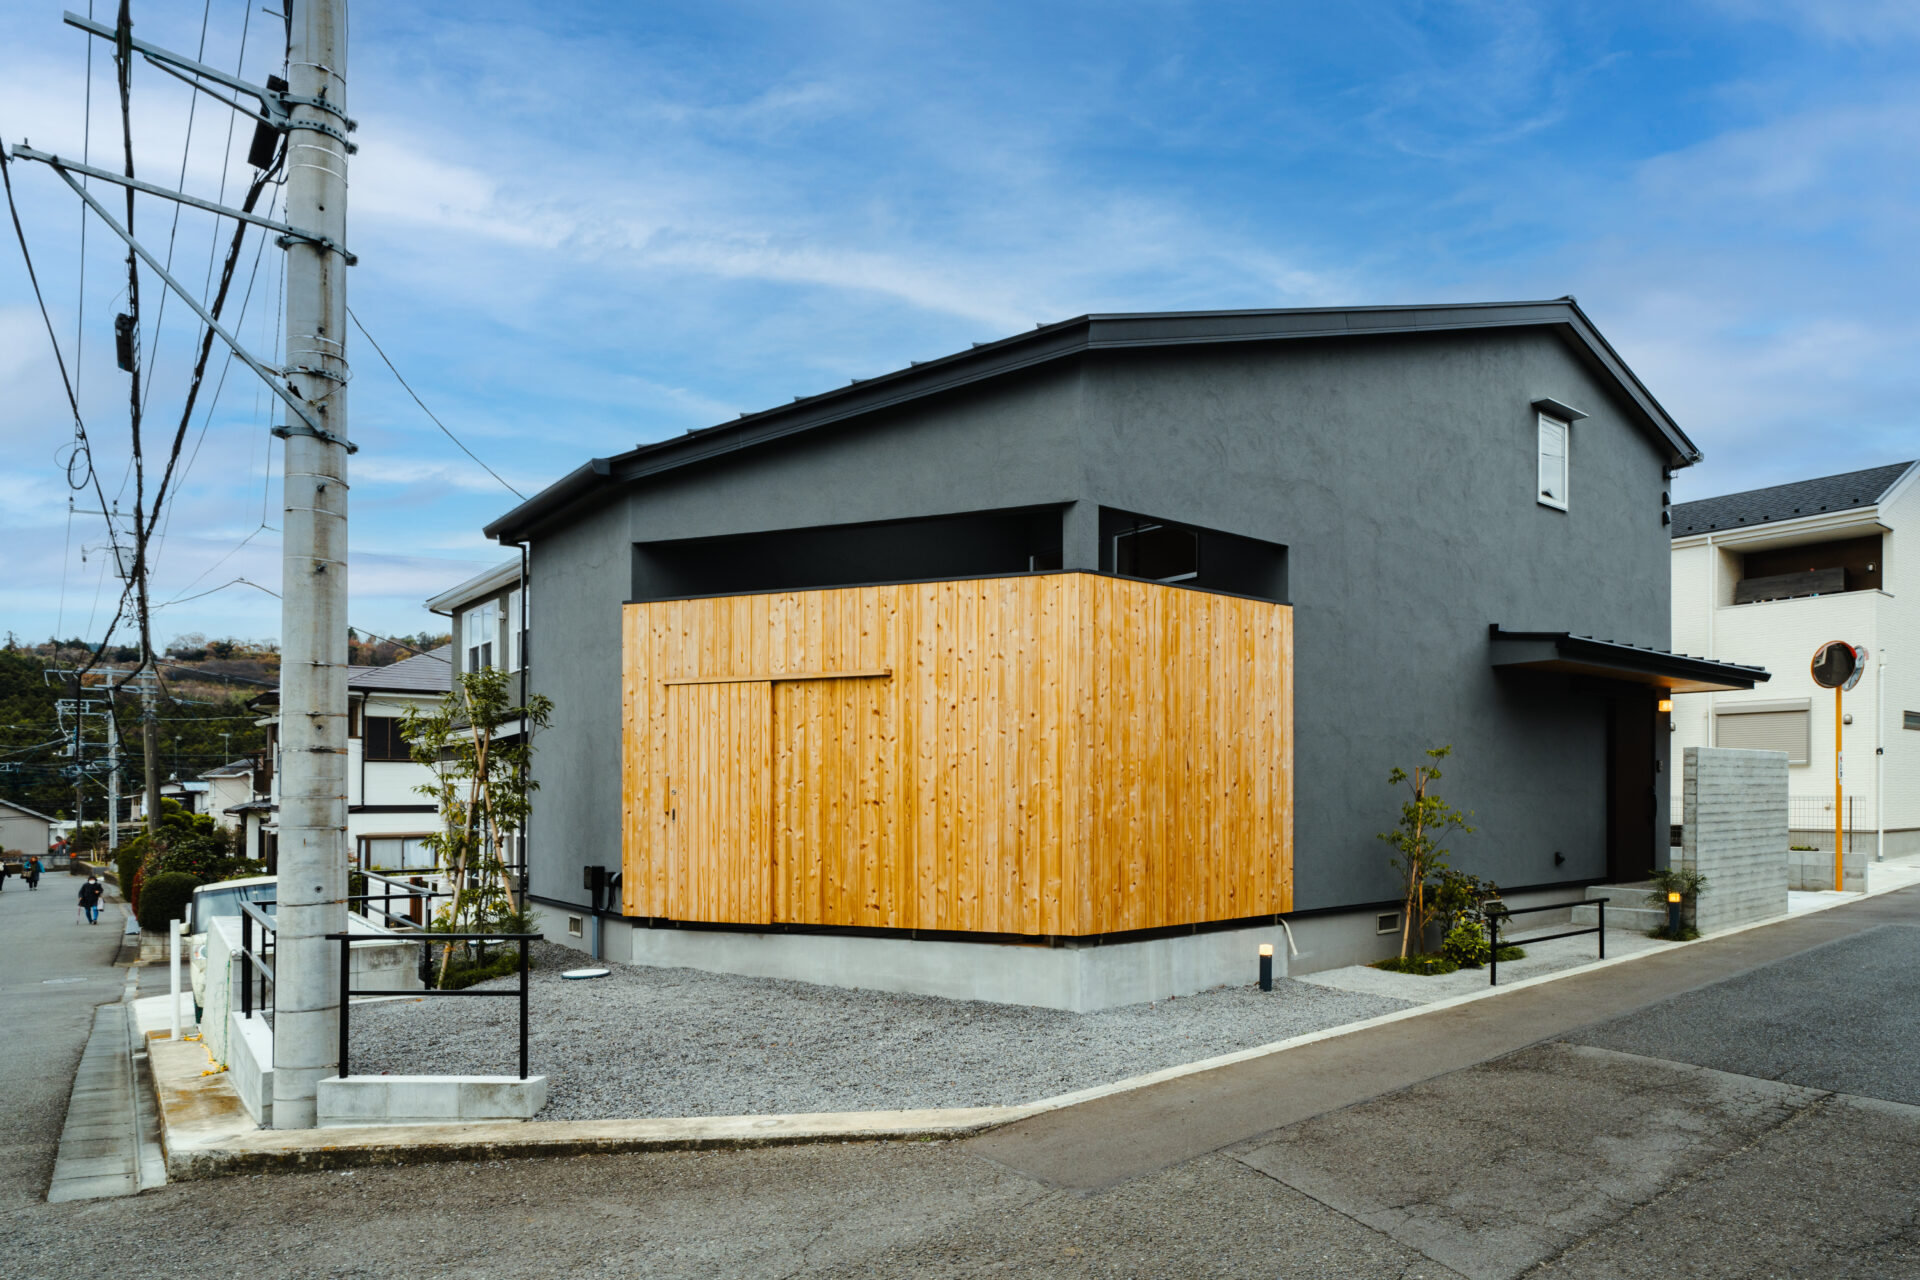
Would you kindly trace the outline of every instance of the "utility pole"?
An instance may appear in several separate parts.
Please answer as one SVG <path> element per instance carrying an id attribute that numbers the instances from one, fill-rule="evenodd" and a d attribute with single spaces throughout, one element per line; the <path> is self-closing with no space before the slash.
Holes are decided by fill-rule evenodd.
<path id="1" fill-rule="evenodd" d="M 109 774 L 108 781 L 109 795 L 108 842 L 110 851 L 117 851 L 119 844 L 120 772 L 120 747 L 116 709 L 110 700 L 107 715 Z"/>
<path id="2" fill-rule="evenodd" d="M 289 382 L 307 411 L 274 432 L 285 438 L 281 714 L 283 760 L 277 898 L 273 1124 L 277 1128 L 314 1128 L 318 1081 L 336 1073 L 340 990 L 336 948 L 324 935 L 346 930 L 347 476 L 346 261 L 328 246 L 307 239 L 288 244 L 286 268 L 286 363 Z M 345 243 L 347 183 L 346 0 L 292 0 L 288 71 L 286 220 L 337 245 Z"/>

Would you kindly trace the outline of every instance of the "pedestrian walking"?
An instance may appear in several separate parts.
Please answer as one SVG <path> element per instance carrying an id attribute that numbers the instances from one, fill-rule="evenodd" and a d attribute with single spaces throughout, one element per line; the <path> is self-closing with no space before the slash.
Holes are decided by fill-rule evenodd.
<path id="1" fill-rule="evenodd" d="M 41 859 L 36 856 L 28 863 L 25 876 L 27 885 L 30 890 L 37 890 L 43 867 Z"/>
<path id="2" fill-rule="evenodd" d="M 80 888 L 78 896 L 79 906 L 86 915 L 89 924 L 97 924 L 99 915 L 100 903 L 104 889 L 97 876 L 90 875 Z"/>
<path id="3" fill-rule="evenodd" d="M 4 861 L 0 861 L 0 890 L 4 890 L 5 881 L 11 870 L 9 866 Z"/>

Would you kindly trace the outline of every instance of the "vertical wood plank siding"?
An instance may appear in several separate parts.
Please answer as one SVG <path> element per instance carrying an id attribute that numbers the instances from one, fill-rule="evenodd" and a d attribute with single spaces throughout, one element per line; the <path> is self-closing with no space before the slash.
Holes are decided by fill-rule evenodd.
<path id="1" fill-rule="evenodd" d="M 1056 574 L 634 604 L 625 609 L 624 908 L 630 915 L 740 924 L 781 923 L 1075 936 L 1247 917 L 1292 910 L 1292 618 L 1288 606 L 1091 574 Z"/>

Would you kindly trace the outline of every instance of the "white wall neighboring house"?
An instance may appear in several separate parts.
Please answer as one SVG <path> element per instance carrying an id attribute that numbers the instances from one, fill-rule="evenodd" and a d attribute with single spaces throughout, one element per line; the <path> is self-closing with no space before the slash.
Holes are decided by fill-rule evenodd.
<path id="1" fill-rule="evenodd" d="M 19 852 L 27 856 L 45 856 L 51 841 L 51 830 L 55 822 L 50 816 L 10 801 L 0 800 L 0 848 Z"/>
<path id="2" fill-rule="evenodd" d="M 1819 646 L 1837 640 L 1868 647 L 1869 661 L 1860 681 L 1842 696 L 1845 795 L 1853 797 L 1852 823 L 1870 847 L 1883 837 L 1885 854 L 1920 851 L 1920 482 L 1920 463 L 1909 462 L 1682 504 L 1673 511 L 1672 644 L 1676 651 L 1767 668 L 1773 679 L 1749 692 L 1677 695 L 1672 713 L 1674 758 L 1693 745 L 1787 750 L 1795 843 L 1831 829 L 1835 765 L 1834 694 L 1813 682 L 1809 666 Z M 1677 769 L 1670 780 L 1677 814 L 1682 780 Z"/>
<path id="3" fill-rule="evenodd" d="M 399 732 L 399 720 L 411 706 L 427 712 L 451 688 L 451 651 L 447 646 L 382 667 L 352 667 L 348 679 L 349 712 L 347 845 L 356 868 L 399 872 L 425 869 L 432 861 L 420 841 L 438 828 L 435 804 L 415 789 L 432 781 L 432 769 L 413 761 Z M 270 797 L 273 807 L 261 829 L 268 861 L 277 850 L 277 816 L 280 778 L 277 694 L 256 700 L 268 728 L 274 759 Z"/>

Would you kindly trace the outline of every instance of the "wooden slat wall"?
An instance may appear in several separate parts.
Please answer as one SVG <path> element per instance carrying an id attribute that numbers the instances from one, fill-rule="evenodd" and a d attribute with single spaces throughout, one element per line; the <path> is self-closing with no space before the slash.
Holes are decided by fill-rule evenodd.
<path id="1" fill-rule="evenodd" d="M 1087 574 L 1061 574 L 663 602 L 626 607 L 625 911 L 676 919 L 1078 936 L 1290 911 L 1292 904 L 1292 613 L 1286 606 Z M 666 684 L 706 677 L 738 683 Z"/>

